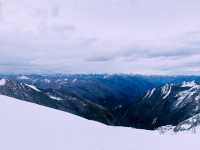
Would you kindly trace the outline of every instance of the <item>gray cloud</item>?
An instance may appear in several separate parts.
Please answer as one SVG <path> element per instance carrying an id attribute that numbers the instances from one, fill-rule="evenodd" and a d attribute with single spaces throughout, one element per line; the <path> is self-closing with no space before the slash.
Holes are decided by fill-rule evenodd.
<path id="1" fill-rule="evenodd" d="M 54 25 L 53 28 L 54 31 L 59 32 L 71 31 L 75 31 L 76 27 L 75 29 L 75 26 L 71 25 L 67 25 L 59 24 L 58 25 Z"/>
<path id="2" fill-rule="evenodd" d="M 93 62 L 101 62 L 110 61 L 114 59 L 114 57 L 104 56 L 95 56 L 97 57 L 93 56 L 95 57 L 91 57 L 87 59 L 86 60 L 86 61 Z"/>
<path id="3" fill-rule="evenodd" d="M 48 72 L 81 73 L 116 73 L 122 72 L 125 73 L 163 74 L 178 74 L 185 73 L 198 74 L 198 66 L 200 55 L 200 33 L 199 29 L 200 23 L 199 19 L 200 15 L 199 6 L 200 2 L 196 0 L 186 1 L 176 1 L 170 0 L 163 2 L 156 0 L 149 1 L 143 0 L 123 0 L 104 0 L 100 1 L 94 0 L 71 0 L 67 1 L 61 0 L 45 0 L 41 1 L 37 0 L 31 1 L 23 0 L 19 2 L 16 0 L 2 0 L 0 6 L 0 72 Z"/>

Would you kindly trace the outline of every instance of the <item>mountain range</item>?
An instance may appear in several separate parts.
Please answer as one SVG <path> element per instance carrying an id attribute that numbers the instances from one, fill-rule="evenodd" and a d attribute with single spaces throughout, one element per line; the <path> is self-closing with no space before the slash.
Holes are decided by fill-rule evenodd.
<path id="1" fill-rule="evenodd" d="M 107 74 L 87 74 L 65 75 L 59 74 L 57 75 L 0 75 L 0 94 L 5 95 L 26 101 L 64 111 L 78 115 L 88 119 L 98 121 L 108 125 L 119 126 L 124 126 L 152 130 L 170 125 L 173 126 L 174 131 L 180 131 L 181 123 L 185 125 L 184 121 L 196 116 L 200 113 L 200 76 L 149 76 L 137 75 L 115 74 L 111 75 Z M 190 125 L 195 126 L 198 121 Z"/>

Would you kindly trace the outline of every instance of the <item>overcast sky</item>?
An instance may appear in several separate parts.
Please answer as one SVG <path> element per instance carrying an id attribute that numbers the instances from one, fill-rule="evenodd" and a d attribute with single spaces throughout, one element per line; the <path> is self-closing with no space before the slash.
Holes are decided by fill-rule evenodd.
<path id="1" fill-rule="evenodd" d="M 200 74 L 200 0 L 107 0 L 11 0 L 0 0 L 0 73 L 39 73 L 43 72 L 48 73 L 107 73 L 162 74 Z"/>

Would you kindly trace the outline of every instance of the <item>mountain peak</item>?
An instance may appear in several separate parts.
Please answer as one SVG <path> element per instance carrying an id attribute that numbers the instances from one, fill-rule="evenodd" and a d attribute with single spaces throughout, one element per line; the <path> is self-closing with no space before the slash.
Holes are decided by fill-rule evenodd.
<path id="1" fill-rule="evenodd" d="M 193 81 L 188 82 L 184 81 L 181 86 L 182 87 L 194 87 L 199 86 L 196 81 L 193 80 Z"/>
<path id="2" fill-rule="evenodd" d="M 4 79 L 0 79 L 0 86 L 4 86 L 6 83 L 6 79 L 2 78 Z"/>
<path id="3" fill-rule="evenodd" d="M 165 85 L 161 88 L 161 92 L 163 96 L 163 99 L 166 99 L 169 95 L 171 93 L 172 85 L 171 84 L 167 84 Z"/>
<path id="4" fill-rule="evenodd" d="M 143 98 L 136 103 L 131 106 L 127 114 L 127 118 L 126 118 L 130 124 L 134 124 L 132 125 L 137 128 L 154 129 L 158 127 L 163 126 L 170 125 L 175 126 L 179 123 L 195 115 L 196 114 L 200 113 L 200 85 L 194 81 L 190 81 L 192 82 L 186 82 L 175 84 L 166 84 L 160 87 L 155 89 L 149 90 Z"/>

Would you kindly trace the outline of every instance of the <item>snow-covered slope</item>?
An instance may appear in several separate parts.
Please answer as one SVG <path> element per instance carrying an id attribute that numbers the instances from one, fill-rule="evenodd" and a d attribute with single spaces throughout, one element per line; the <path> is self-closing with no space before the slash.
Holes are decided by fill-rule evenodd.
<path id="1" fill-rule="evenodd" d="M 171 134 L 177 133 L 175 134 L 179 133 L 182 134 L 183 132 L 190 133 L 188 132 L 194 133 L 198 133 L 199 135 L 200 131 L 200 113 L 198 114 L 197 114 L 193 116 L 188 119 L 185 120 L 181 122 L 176 126 L 172 126 L 170 125 L 159 127 L 157 130 L 161 133 L 165 134 L 168 133 L 173 133 Z"/>
<path id="2" fill-rule="evenodd" d="M 196 115 L 195 115 L 192 117 L 186 120 L 185 120 L 177 125 L 174 129 L 175 132 L 186 131 L 186 132 L 190 131 L 195 132 L 200 132 L 200 113 Z"/>
<path id="3" fill-rule="evenodd" d="M 1 120 L 0 127 L 0 149 L 5 150 L 75 150 L 148 150 L 160 150 L 179 149 L 184 150 L 194 148 L 200 146 L 199 140 L 200 134 L 186 134 L 170 135 L 168 134 L 160 136 L 157 131 L 148 131 L 129 128 L 107 126 L 93 121 L 89 121 L 71 114 L 55 110 L 30 103 L 19 101 L 16 99 L 0 95 L 0 116 Z"/>

